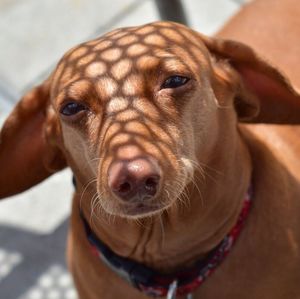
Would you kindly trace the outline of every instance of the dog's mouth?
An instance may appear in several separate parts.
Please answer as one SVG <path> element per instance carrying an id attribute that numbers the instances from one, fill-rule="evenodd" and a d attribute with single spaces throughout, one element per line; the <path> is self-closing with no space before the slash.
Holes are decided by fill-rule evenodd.
<path id="1" fill-rule="evenodd" d="M 187 199 L 184 196 L 184 191 L 191 178 L 192 167 L 189 167 L 184 159 L 177 166 L 177 168 L 158 168 L 153 160 L 144 158 L 142 159 L 135 159 L 128 162 L 116 163 L 111 163 L 109 170 L 104 173 L 108 173 L 108 177 L 107 181 L 101 181 L 98 186 L 99 202 L 102 209 L 108 214 L 126 218 L 142 218 L 161 214 L 172 206 L 182 203 Z"/>
<path id="2" fill-rule="evenodd" d="M 126 218 L 139 219 L 147 217 L 150 217 L 161 214 L 166 211 L 174 205 L 180 205 L 184 199 L 182 195 L 183 195 L 184 191 L 187 181 L 183 179 L 184 183 L 180 184 L 180 187 L 172 182 L 166 182 L 162 185 L 158 194 L 154 197 L 144 197 L 136 195 L 135 197 L 128 201 L 121 200 L 112 194 L 107 193 L 107 197 L 99 196 L 100 204 L 103 210 L 108 214 Z"/>
<path id="3" fill-rule="evenodd" d="M 135 202 L 137 203 L 133 203 L 123 206 L 122 208 L 124 216 L 136 218 L 144 217 L 153 215 L 159 213 L 164 210 L 165 207 L 161 204 L 156 204 L 152 203 L 152 204 L 140 202 Z"/>
<path id="4" fill-rule="evenodd" d="M 100 205 L 105 212 L 109 214 L 125 218 L 131 218 L 135 219 L 148 217 L 149 216 L 153 216 L 161 213 L 168 208 L 171 204 L 169 198 L 160 198 L 162 197 L 154 198 L 141 198 L 137 197 L 127 202 L 121 201 L 113 196 L 108 196 L 108 198 L 99 197 Z"/>

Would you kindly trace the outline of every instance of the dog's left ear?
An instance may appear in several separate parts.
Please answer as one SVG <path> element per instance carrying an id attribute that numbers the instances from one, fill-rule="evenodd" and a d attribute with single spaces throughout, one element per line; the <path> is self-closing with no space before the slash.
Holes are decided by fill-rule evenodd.
<path id="1" fill-rule="evenodd" d="M 59 135 L 58 131 L 58 123 L 55 119 L 55 115 L 51 109 L 50 102 L 50 78 L 40 85 L 34 88 L 25 94 L 13 110 L 6 120 L 0 132 L 0 198 L 7 197 L 21 192 L 37 184 L 55 172 L 65 167 L 66 163 L 62 152 L 59 148 L 56 138 Z"/>
<path id="2" fill-rule="evenodd" d="M 245 107 L 240 100 L 241 106 L 236 108 L 241 109 L 242 118 L 241 116 L 240 121 L 283 124 L 300 124 L 300 93 L 294 88 L 289 80 L 284 74 L 261 57 L 250 47 L 239 42 L 215 38 L 211 38 L 206 36 L 201 36 L 204 43 L 210 52 L 217 57 L 224 59 L 241 75 L 244 85 L 251 93 L 246 94 Z M 255 110 L 255 100 L 253 94 L 258 98 L 259 105 L 259 109 Z"/>

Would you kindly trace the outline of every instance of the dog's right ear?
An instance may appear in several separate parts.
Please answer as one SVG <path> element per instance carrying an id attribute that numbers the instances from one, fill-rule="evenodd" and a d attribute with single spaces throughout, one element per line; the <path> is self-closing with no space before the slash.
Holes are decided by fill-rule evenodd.
<path id="1" fill-rule="evenodd" d="M 44 83 L 28 92 L 20 101 L 13 110 L 6 120 L 0 132 L 0 198 L 10 196 L 21 192 L 37 184 L 55 172 L 65 167 L 66 163 L 62 153 L 56 143 L 54 135 L 57 135 L 58 125 L 53 114 L 51 116 L 50 103 L 50 78 L 44 82 Z"/>
<path id="2" fill-rule="evenodd" d="M 232 67 L 239 75 L 242 80 L 243 84 L 238 92 L 236 101 L 235 103 L 240 121 L 255 123 L 286 124 L 300 124 L 300 92 L 279 69 L 271 64 L 259 55 L 249 46 L 240 42 L 217 38 L 211 38 L 203 35 L 199 35 L 209 51 L 217 60 L 223 61 Z"/>

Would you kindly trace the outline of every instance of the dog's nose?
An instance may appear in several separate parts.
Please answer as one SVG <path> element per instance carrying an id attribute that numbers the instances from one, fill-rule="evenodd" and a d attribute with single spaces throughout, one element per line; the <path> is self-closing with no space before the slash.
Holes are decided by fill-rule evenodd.
<path id="1" fill-rule="evenodd" d="M 160 182 L 160 169 L 157 163 L 149 159 L 144 158 L 140 158 L 129 161 L 123 161 L 113 162 L 108 171 L 108 185 L 112 192 L 119 198 L 126 201 L 135 200 L 144 200 L 153 197 L 157 194 L 159 188 Z"/>

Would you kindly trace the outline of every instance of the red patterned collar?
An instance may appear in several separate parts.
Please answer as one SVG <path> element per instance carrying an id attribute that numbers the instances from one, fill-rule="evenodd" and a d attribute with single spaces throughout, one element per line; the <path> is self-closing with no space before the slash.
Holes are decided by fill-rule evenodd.
<path id="1" fill-rule="evenodd" d="M 135 261 L 118 255 L 114 252 L 95 235 L 84 218 L 82 214 L 81 215 L 85 228 L 87 236 L 91 246 L 93 253 L 106 263 L 112 270 L 127 280 L 135 287 L 147 295 L 154 297 L 160 297 L 167 296 L 167 298 L 176 298 L 176 295 L 188 295 L 192 298 L 191 294 L 212 274 L 229 253 L 241 231 L 250 209 L 251 203 L 251 191 L 248 191 L 243 202 L 243 206 L 236 224 L 217 247 L 212 251 L 206 259 L 196 262 L 192 267 L 183 269 L 175 273 L 167 274 L 162 274 L 157 271 Z"/>

